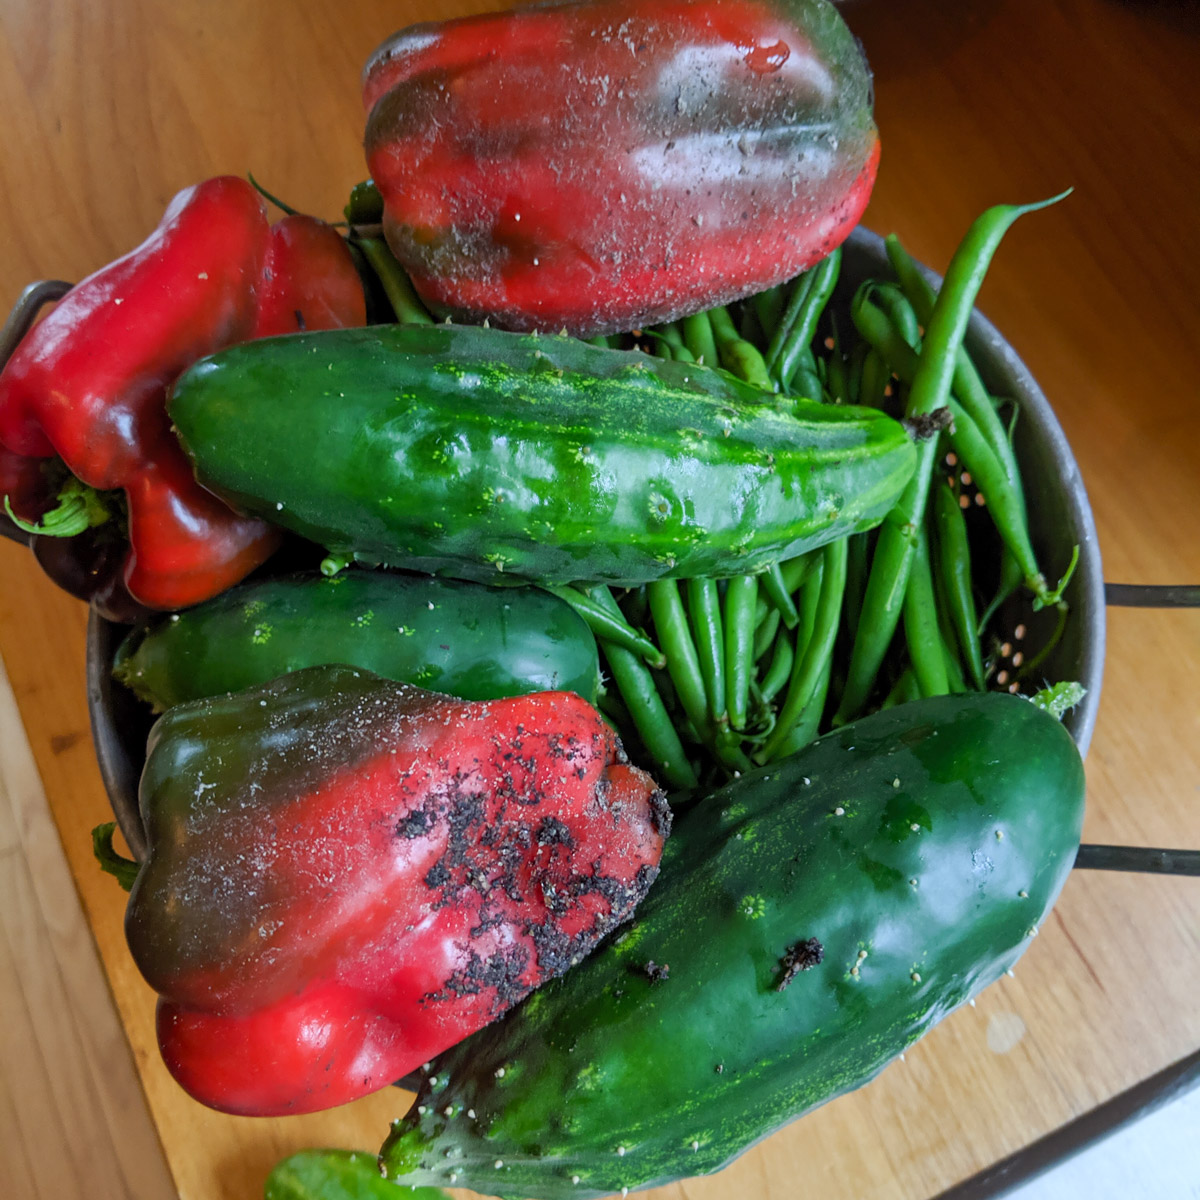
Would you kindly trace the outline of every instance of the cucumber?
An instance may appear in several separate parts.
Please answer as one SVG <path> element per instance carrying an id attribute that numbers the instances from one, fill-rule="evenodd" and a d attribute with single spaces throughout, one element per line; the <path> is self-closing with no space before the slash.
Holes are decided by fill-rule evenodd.
<path id="1" fill-rule="evenodd" d="M 176 704 L 264 684 L 290 671 L 326 663 L 345 663 L 389 678 L 474 701 L 548 690 L 569 690 L 595 703 L 600 678 L 596 641 L 583 620 L 565 601 L 533 587 L 490 588 L 477 584 L 414 575 L 349 569 L 331 578 L 309 573 L 245 583 L 207 602 L 133 630 L 116 651 L 113 675 L 159 712 Z"/>
<path id="2" fill-rule="evenodd" d="M 265 1181 L 262 1200 L 396 1200 L 396 1189 L 379 1175 L 374 1153 L 335 1149 L 315 1149 L 296 1152 L 275 1165 Z M 406 1191 L 399 1200 L 453 1200 L 446 1192 L 435 1188 L 418 1188 Z"/>
<path id="3" fill-rule="evenodd" d="M 176 381 L 168 411 L 201 483 L 244 512 L 257 514 L 349 558 L 481 580 L 511 577 L 554 584 L 579 580 L 634 585 L 657 578 L 746 574 L 881 521 L 914 470 L 915 450 L 903 426 L 879 411 L 780 399 L 715 370 L 599 347 L 561 336 L 520 335 L 482 327 L 387 325 L 248 341 L 200 361 Z"/>
<path id="4" fill-rule="evenodd" d="M 867 1081 L 941 1019 L 999 976 L 1020 957 L 1061 889 L 1079 846 L 1085 780 L 1077 748 L 1056 719 L 1020 697 L 994 693 L 939 697 L 881 712 L 827 735 L 791 758 L 733 781 L 678 818 L 655 884 L 630 923 L 574 969 L 432 1063 L 413 1110 L 398 1123 L 381 1151 L 381 1169 L 402 1184 L 456 1185 L 507 1198 L 590 1198 L 716 1171 L 782 1124 Z"/>

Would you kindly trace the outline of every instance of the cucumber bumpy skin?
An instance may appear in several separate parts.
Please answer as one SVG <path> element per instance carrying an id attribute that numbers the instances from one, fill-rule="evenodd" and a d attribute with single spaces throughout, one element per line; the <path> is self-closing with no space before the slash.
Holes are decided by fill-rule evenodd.
<path id="1" fill-rule="evenodd" d="M 170 417 L 202 483 L 241 511 L 257 514 L 347 557 L 490 582 L 512 577 L 546 583 L 587 580 L 633 586 L 660 577 L 724 576 L 761 571 L 781 559 L 880 523 L 915 469 L 915 448 L 903 427 L 881 411 L 778 398 L 715 370 L 594 346 L 563 336 L 520 335 L 481 327 L 391 325 L 254 340 L 202 360 L 178 378 L 169 402 Z"/>
<path id="2" fill-rule="evenodd" d="M 382 1172 L 404 1184 L 454 1184 L 504 1198 L 591 1198 L 716 1171 L 786 1122 L 867 1081 L 945 1016 L 1004 973 L 1021 956 L 1072 869 L 1083 820 L 1084 775 L 1078 750 L 1058 721 L 1022 698 L 994 693 L 926 699 L 873 715 L 822 738 L 786 761 L 738 778 L 677 819 L 657 881 L 632 921 L 582 963 L 431 1064 L 413 1110 L 395 1126 L 379 1157 Z"/>

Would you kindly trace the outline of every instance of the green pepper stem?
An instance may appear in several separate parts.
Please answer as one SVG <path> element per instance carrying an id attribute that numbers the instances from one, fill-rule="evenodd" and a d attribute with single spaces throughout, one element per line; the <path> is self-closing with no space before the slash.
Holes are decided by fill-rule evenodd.
<path id="1" fill-rule="evenodd" d="M 113 842 L 116 822 L 108 822 L 95 826 L 92 831 L 93 852 L 98 864 L 103 871 L 114 876 L 127 893 L 131 890 L 142 865 L 135 860 L 121 855 L 115 848 Z"/>
<path id="2" fill-rule="evenodd" d="M 57 496 L 58 504 L 35 522 L 27 521 L 17 516 L 11 505 L 9 495 L 4 496 L 4 509 L 10 520 L 20 529 L 28 534 L 67 538 L 76 536 L 89 528 L 103 524 L 112 514 L 110 506 L 99 492 L 73 477 L 64 486 Z"/>

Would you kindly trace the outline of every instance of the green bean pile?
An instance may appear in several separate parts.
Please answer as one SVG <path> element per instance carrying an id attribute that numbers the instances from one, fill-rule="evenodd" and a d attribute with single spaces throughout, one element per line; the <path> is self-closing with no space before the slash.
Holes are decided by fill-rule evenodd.
<path id="1" fill-rule="evenodd" d="M 877 530 L 850 536 L 757 574 L 728 579 L 661 580 L 623 592 L 584 584 L 554 589 L 584 616 L 599 640 L 610 675 L 601 702 L 607 714 L 671 788 L 687 789 L 785 757 L 830 728 L 873 710 L 923 696 L 1017 685 L 997 668 L 1004 639 L 993 626 L 1003 604 L 1024 587 L 1034 607 L 1057 610 L 1056 629 L 1022 669 L 1030 678 L 1062 633 L 1068 610 L 1062 596 L 1075 559 L 1056 588 L 1048 585 L 1032 547 L 1022 483 L 1002 402 L 990 395 L 962 342 L 990 258 L 1016 218 L 1056 201 L 1042 203 L 991 208 L 976 221 L 953 258 L 938 294 L 894 235 L 885 241 L 894 280 L 867 280 L 849 305 L 853 330 L 840 330 L 830 304 L 842 265 L 840 249 L 791 282 L 729 307 L 720 307 L 636 334 L 595 340 L 721 369 L 777 394 L 781 405 L 799 396 L 884 408 L 907 421 L 920 447 L 919 465 L 901 500 Z M 985 605 L 972 566 L 980 536 L 970 532 L 967 508 L 985 511 L 998 546 L 999 565 Z"/>
<path id="2" fill-rule="evenodd" d="M 919 446 L 918 468 L 896 506 L 877 529 L 852 535 L 753 575 L 724 579 L 661 580 L 623 591 L 586 583 L 548 588 L 575 607 L 595 633 L 609 671 L 600 704 L 633 753 L 671 788 L 685 791 L 788 756 L 831 728 L 871 711 L 924 696 L 1000 687 L 1018 690 L 999 662 L 1010 649 L 996 623 L 1004 604 L 1024 589 L 1034 610 L 1054 609 L 1055 626 L 1019 673 L 1040 687 L 1037 669 L 1062 636 L 1068 612 L 1062 594 L 1075 567 L 1077 550 L 1057 586 L 1048 584 L 1032 547 L 1023 485 L 1012 443 L 1015 409 L 1006 425 L 1004 399 L 991 396 L 963 343 L 974 302 L 999 242 L 1017 218 L 1059 201 L 1059 196 L 1036 204 L 992 207 L 977 218 L 954 255 L 938 293 L 894 235 L 884 241 L 894 279 L 869 279 L 858 288 L 849 306 L 852 329 L 840 329 L 831 303 L 842 267 L 840 248 L 798 278 L 727 307 L 716 307 L 656 328 L 590 339 L 597 344 L 646 352 L 727 372 L 776 395 L 781 406 L 798 397 L 883 408 L 907 423 Z M 378 276 L 397 321 L 432 321 L 381 239 L 354 239 Z M 977 572 L 983 542 L 989 570 Z M 979 512 L 986 512 L 986 538 L 980 534 Z"/>

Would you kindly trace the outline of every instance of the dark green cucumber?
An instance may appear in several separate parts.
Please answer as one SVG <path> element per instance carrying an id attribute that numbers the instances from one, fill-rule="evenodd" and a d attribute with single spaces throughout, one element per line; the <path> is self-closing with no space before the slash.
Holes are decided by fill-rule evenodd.
<path id="1" fill-rule="evenodd" d="M 382 676 L 473 701 L 547 690 L 570 690 L 594 703 L 599 683 L 598 654 L 593 634 L 569 604 L 539 589 L 524 587 L 493 588 L 473 583 L 392 572 L 349 569 L 329 579 L 318 574 L 295 575 L 243 584 L 209 601 L 132 631 L 118 649 L 113 675 L 159 712 L 176 704 L 266 683 L 289 671 L 328 662 L 362 667 Z"/>
<path id="2" fill-rule="evenodd" d="M 1085 781 L 1078 750 L 1058 721 L 1024 699 L 1004 694 L 972 694 L 923 700 L 868 717 L 820 739 L 788 760 L 737 779 L 677 819 L 656 883 L 629 925 L 582 963 L 431 1064 L 413 1110 L 395 1125 L 380 1157 L 388 1176 L 406 1184 L 456 1184 L 491 1196 L 586 1199 L 716 1171 L 777 1127 L 869 1079 L 958 1005 L 1003 974 L 1023 953 L 1067 878 L 1079 843 Z"/>
<path id="3" fill-rule="evenodd" d="M 914 470 L 915 450 L 903 427 L 879 411 L 786 401 L 716 371 L 592 345 L 570 338 L 522 335 L 475 327 L 387 325 L 248 341 L 201 361 L 179 377 L 169 403 L 170 415 L 201 482 L 242 510 L 260 515 L 347 557 L 484 580 L 501 574 L 541 582 L 642 583 L 658 577 L 724 576 L 754 571 L 882 520 Z"/>

